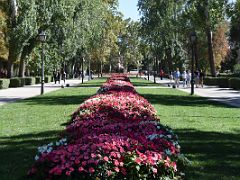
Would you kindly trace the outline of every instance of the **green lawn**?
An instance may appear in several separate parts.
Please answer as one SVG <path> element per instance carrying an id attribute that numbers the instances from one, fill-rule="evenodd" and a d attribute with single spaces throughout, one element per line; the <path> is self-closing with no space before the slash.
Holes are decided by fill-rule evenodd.
<path id="1" fill-rule="evenodd" d="M 184 153 L 192 163 L 186 170 L 186 179 L 240 179 L 240 114 L 240 109 L 227 106 L 212 102 L 207 101 L 203 98 L 195 96 L 191 96 L 175 89 L 157 88 L 141 88 L 141 86 L 157 86 L 153 83 L 149 84 L 147 81 L 131 78 L 137 88 L 137 91 L 150 101 L 154 106 L 158 112 L 162 123 L 172 127 L 175 132 L 179 137 L 182 148 L 182 153 Z M 90 82 L 84 83 L 85 87 L 75 88 L 65 88 L 55 92 L 9 104 L 0 107 L 0 164 L 0 180 L 11 179 L 26 179 L 25 175 L 32 163 L 37 147 L 55 140 L 60 132 L 64 129 L 66 123 L 69 119 L 69 115 L 88 97 L 96 93 L 97 89 L 92 87 L 100 86 L 107 78 L 102 78 L 99 80 L 94 80 Z"/>

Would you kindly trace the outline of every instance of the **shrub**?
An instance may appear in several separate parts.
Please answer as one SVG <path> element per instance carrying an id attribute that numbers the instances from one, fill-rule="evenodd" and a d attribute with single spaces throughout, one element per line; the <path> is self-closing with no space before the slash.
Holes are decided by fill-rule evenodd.
<path id="1" fill-rule="evenodd" d="M 10 80 L 11 79 L 0 79 L 0 89 L 5 89 L 9 88 Z"/>
<path id="2" fill-rule="evenodd" d="M 218 84 L 217 78 L 211 77 L 207 77 L 205 78 L 204 79 L 204 84 L 207 85 L 213 86 L 217 86 Z"/>
<path id="3" fill-rule="evenodd" d="M 234 70 L 233 70 L 235 75 L 239 75 L 240 77 L 240 64 L 236 64 L 235 66 L 234 64 Z"/>
<path id="4" fill-rule="evenodd" d="M 45 83 L 49 83 L 52 82 L 52 77 L 50 76 L 45 76 L 45 80 L 44 78 Z"/>
<path id="5" fill-rule="evenodd" d="M 206 77 L 204 80 L 204 84 L 207 85 L 214 86 L 218 86 L 222 88 L 228 88 L 229 86 L 229 77 Z"/>
<path id="6" fill-rule="evenodd" d="M 240 78 L 232 78 L 230 79 L 229 80 L 229 85 L 230 83 L 229 87 L 235 89 L 239 90 L 240 88 Z"/>
<path id="7" fill-rule="evenodd" d="M 10 79 L 10 83 L 9 87 L 23 87 L 25 84 L 25 78 L 15 77 L 17 78 L 12 78 Z"/>
<path id="8" fill-rule="evenodd" d="M 34 77 L 25 77 L 25 85 L 32 85 L 36 84 L 36 78 Z"/>
<path id="9" fill-rule="evenodd" d="M 217 79 L 217 83 L 220 88 L 228 88 L 229 86 L 229 78 L 227 77 L 218 77 Z"/>
<path id="10" fill-rule="evenodd" d="M 35 82 L 36 84 L 40 84 L 41 82 L 41 77 L 35 77 L 36 81 Z"/>

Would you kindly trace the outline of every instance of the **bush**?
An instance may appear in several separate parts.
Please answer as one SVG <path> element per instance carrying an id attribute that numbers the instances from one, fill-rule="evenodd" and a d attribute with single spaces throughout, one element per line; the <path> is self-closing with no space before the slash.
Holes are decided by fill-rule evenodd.
<path id="1" fill-rule="evenodd" d="M 220 88 L 228 88 L 229 86 L 229 78 L 227 77 L 217 77 L 219 78 L 215 78 L 217 79 L 217 83 Z"/>
<path id="2" fill-rule="evenodd" d="M 229 80 L 229 87 L 235 89 L 239 90 L 240 88 L 240 78 L 232 78 L 230 79 Z"/>
<path id="3" fill-rule="evenodd" d="M 240 64 L 236 64 L 235 66 L 234 64 L 234 71 L 233 69 L 234 73 L 235 74 L 240 76 Z"/>
<path id="4" fill-rule="evenodd" d="M 10 80 L 11 79 L 0 79 L 0 89 L 5 89 L 9 88 Z"/>
<path id="5" fill-rule="evenodd" d="M 218 84 L 217 78 L 211 77 L 206 77 L 204 80 L 204 84 L 207 85 L 213 86 L 217 86 Z"/>
<path id="6" fill-rule="evenodd" d="M 36 78 L 34 77 L 25 77 L 25 85 L 32 85 L 36 84 Z"/>
<path id="7" fill-rule="evenodd" d="M 35 82 L 36 84 L 40 84 L 41 82 L 41 77 L 35 77 Z"/>
<path id="8" fill-rule="evenodd" d="M 204 81 L 205 86 L 206 85 L 215 86 L 219 86 L 221 88 L 228 88 L 229 86 L 229 77 L 206 77 Z"/>
<path id="9" fill-rule="evenodd" d="M 25 84 L 25 78 L 21 78 L 17 77 L 16 78 L 12 78 L 10 79 L 10 83 L 9 87 L 23 87 Z"/>
<path id="10" fill-rule="evenodd" d="M 50 76 L 45 76 L 45 80 L 44 78 L 45 83 L 49 83 L 52 82 L 52 77 Z"/>

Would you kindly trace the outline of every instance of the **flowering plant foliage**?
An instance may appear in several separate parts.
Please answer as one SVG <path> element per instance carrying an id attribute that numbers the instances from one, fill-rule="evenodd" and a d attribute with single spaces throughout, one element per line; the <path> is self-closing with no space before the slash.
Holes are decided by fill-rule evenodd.
<path id="1" fill-rule="evenodd" d="M 166 177 L 170 178 L 174 178 L 179 171 L 177 168 L 177 161 L 181 155 L 177 137 L 170 128 L 162 125 L 160 123 L 155 110 L 151 104 L 137 93 L 127 77 L 125 76 L 114 75 L 100 88 L 105 89 L 101 94 L 94 95 L 88 99 L 72 114 L 72 118 L 64 133 L 65 138 L 55 143 L 51 143 L 45 146 L 39 147 L 37 156 L 35 158 L 36 162 L 28 173 L 34 178 L 47 179 L 145 179 L 158 179 Z"/>

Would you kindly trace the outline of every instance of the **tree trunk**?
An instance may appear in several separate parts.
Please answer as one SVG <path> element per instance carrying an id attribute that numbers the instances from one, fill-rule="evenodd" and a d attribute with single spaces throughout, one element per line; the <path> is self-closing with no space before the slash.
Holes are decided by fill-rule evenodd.
<path id="1" fill-rule="evenodd" d="M 101 61 L 100 68 L 100 72 L 102 78 L 103 76 L 103 62 Z"/>
<path id="2" fill-rule="evenodd" d="M 173 65 L 171 57 L 171 50 L 168 50 L 167 48 L 166 52 L 167 56 L 167 60 L 169 69 L 169 73 L 171 71 L 172 73 L 173 69 Z"/>
<path id="3" fill-rule="evenodd" d="M 18 12 L 17 0 L 10 0 L 11 18 L 12 18 L 11 22 L 12 28 L 16 27 L 16 20 Z"/>
<path id="4" fill-rule="evenodd" d="M 208 27 L 206 31 L 207 35 L 208 43 L 208 50 L 209 60 L 211 72 L 212 77 L 216 77 L 215 60 L 214 62 L 213 48 L 212 37 L 212 33 L 210 27 Z"/>
<path id="5" fill-rule="evenodd" d="M 17 61 L 18 57 L 18 56 L 14 50 L 15 50 L 14 47 L 10 46 L 9 47 L 9 53 L 8 57 L 7 70 L 7 77 L 10 78 L 13 76 L 13 63 Z"/>
<path id="6" fill-rule="evenodd" d="M 199 61 L 199 51 L 198 46 L 198 42 L 197 39 L 194 45 L 195 47 L 194 46 L 195 50 L 195 63 L 197 70 L 200 70 Z"/>
<path id="7" fill-rule="evenodd" d="M 13 76 L 13 63 L 12 62 L 8 60 L 7 67 L 7 77 L 10 78 Z"/>
<path id="8" fill-rule="evenodd" d="M 23 58 L 22 57 L 21 55 L 19 67 L 19 72 L 18 77 L 24 77 L 25 76 L 24 72 L 25 74 L 25 63 Z"/>

